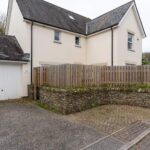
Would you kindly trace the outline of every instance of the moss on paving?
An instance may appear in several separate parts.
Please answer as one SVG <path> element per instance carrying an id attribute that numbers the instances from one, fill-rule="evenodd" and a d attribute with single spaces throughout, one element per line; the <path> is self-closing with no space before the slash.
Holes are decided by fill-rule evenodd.
<path id="1" fill-rule="evenodd" d="M 55 113 L 60 114 L 62 114 L 55 108 L 50 108 L 49 105 L 42 103 L 39 101 L 35 101 L 35 104 L 41 108 Z"/>

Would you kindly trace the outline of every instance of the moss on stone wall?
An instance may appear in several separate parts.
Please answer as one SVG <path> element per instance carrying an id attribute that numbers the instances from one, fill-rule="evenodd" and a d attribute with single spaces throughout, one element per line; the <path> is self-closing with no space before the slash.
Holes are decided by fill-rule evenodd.
<path id="1" fill-rule="evenodd" d="M 120 85 L 114 85 L 116 86 L 108 84 L 104 84 L 99 87 L 83 87 L 67 88 L 57 88 L 48 86 L 44 86 L 40 88 L 44 88 L 52 92 L 62 92 L 75 93 L 79 93 L 77 92 L 81 93 L 88 92 L 95 90 L 104 90 L 108 91 L 106 90 L 119 91 L 135 92 L 150 92 L 150 84 L 142 84 L 122 85 L 124 86 Z"/>
<path id="2" fill-rule="evenodd" d="M 39 98 L 38 102 L 41 107 L 55 112 L 59 112 L 63 114 L 68 114 L 78 112 L 98 106 L 102 105 L 113 104 L 126 105 L 139 106 L 143 107 L 150 108 L 150 85 L 144 85 L 146 84 L 141 85 L 137 85 L 117 86 L 112 86 L 104 84 L 106 85 L 104 85 L 100 87 L 86 87 L 88 88 L 83 87 L 77 88 L 70 88 L 62 89 L 46 86 L 40 87 L 38 92 Z M 31 86 L 29 89 L 32 90 Z M 34 92 L 30 92 L 28 93 L 32 93 Z"/>

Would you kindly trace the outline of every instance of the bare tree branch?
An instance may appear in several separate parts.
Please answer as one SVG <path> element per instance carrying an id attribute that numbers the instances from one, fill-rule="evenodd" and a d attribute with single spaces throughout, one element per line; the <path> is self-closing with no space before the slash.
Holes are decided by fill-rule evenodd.
<path id="1" fill-rule="evenodd" d="M 0 35 L 4 35 L 5 33 L 6 19 L 6 15 L 5 14 L 0 12 Z"/>

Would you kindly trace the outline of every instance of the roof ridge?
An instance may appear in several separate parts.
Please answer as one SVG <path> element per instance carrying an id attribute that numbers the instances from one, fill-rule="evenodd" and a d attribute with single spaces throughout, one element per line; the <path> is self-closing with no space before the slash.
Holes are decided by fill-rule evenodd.
<path id="1" fill-rule="evenodd" d="M 44 3 L 50 4 L 56 7 L 64 10 L 75 14 L 85 18 L 86 19 L 93 20 L 91 18 L 87 17 L 84 16 L 78 13 L 72 11 L 64 8 L 55 4 L 49 2 L 45 0 L 39 0 L 44 2 L 46 2 Z"/>
<path id="2" fill-rule="evenodd" d="M 113 9 L 97 17 L 93 19 L 89 22 L 87 22 L 87 24 L 105 15 L 121 7 L 130 3 L 134 3 L 134 0 L 132 0 L 124 4 Z"/>

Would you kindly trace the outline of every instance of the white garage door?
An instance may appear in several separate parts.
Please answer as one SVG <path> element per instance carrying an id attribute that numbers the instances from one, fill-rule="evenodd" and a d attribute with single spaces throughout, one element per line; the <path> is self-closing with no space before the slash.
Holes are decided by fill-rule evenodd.
<path id="1" fill-rule="evenodd" d="M 16 99 L 21 97 L 22 93 L 22 85 L 21 81 L 22 83 L 21 77 L 22 79 L 21 65 L 5 64 L 0 64 L 0 100 Z"/>

